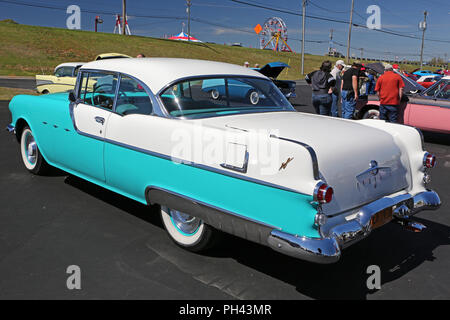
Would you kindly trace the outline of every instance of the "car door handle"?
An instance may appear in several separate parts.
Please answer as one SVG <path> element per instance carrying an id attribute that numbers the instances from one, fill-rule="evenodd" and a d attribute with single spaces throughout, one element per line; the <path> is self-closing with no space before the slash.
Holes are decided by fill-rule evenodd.
<path id="1" fill-rule="evenodd" d="M 102 117 L 96 116 L 95 119 L 95 121 L 103 125 L 105 121 L 106 120 Z"/>

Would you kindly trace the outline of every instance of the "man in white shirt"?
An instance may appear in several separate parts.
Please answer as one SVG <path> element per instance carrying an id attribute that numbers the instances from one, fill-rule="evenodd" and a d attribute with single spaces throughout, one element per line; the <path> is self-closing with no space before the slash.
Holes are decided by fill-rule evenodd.
<path id="1" fill-rule="evenodd" d="M 335 117 L 339 117 L 338 108 L 338 104 L 340 100 L 341 91 L 341 71 L 345 68 L 345 64 L 343 60 L 338 60 L 335 65 L 335 66 L 331 72 L 331 75 L 335 78 L 336 82 L 332 95 L 332 100 L 331 115 Z"/>

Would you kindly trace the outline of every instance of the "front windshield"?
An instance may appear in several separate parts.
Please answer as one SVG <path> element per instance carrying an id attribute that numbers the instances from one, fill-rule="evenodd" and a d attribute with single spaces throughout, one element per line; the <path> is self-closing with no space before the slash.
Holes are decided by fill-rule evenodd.
<path id="1" fill-rule="evenodd" d="M 168 113 L 173 117 L 196 118 L 208 117 L 251 112 L 293 110 L 292 107 L 284 96 L 274 84 L 269 80 L 257 78 L 243 77 L 224 77 L 220 78 L 198 78 L 182 81 L 168 88 L 161 93 L 161 99 Z"/>
<path id="2" fill-rule="evenodd" d="M 427 96 L 439 98 L 444 99 L 449 99 L 450 97 L 450 80 L 446 79 L 443 79 L 438 82 L 437 82 L 427 90 L 424 94 Z"/>

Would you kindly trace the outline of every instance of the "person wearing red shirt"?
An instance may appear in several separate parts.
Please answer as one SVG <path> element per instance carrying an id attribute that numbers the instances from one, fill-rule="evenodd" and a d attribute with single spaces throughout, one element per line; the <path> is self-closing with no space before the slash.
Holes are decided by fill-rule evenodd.
<path id="1" fill-rule="evenodd" d="M 396 123 L 398 120 L 398 112 L 399 106 L 403 92 L 404 83 L 401 77 L 393 71 L 392 65 L 386 65 L 384 74 L 380 76 L 376 84 L 375 91 L 377 92 L 380 99 L 380 119 L 385 120 Z"/>

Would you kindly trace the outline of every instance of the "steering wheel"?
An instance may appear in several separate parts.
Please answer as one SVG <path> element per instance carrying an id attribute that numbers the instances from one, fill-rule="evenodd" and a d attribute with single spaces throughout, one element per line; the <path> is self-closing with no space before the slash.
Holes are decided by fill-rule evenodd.
<path id="1" fill-rule="evenodd" d="M 91 98 L 91 102 L 94 106 L 98 106 L 110 109 L 112 108 L 114 101 L 113 99 L 104 95 L 102 95 L 102 93 L 106 93 L 107 91 L 111 91 L 113 85 L 109 84 L 102 84 L 98 86 L 94 86 L 93 93 Z M 103 87 L 109 87 L 109 90 L 100 89 Z M 104 91 L 102 92 L 97 92 L 99 91 Z"/>

